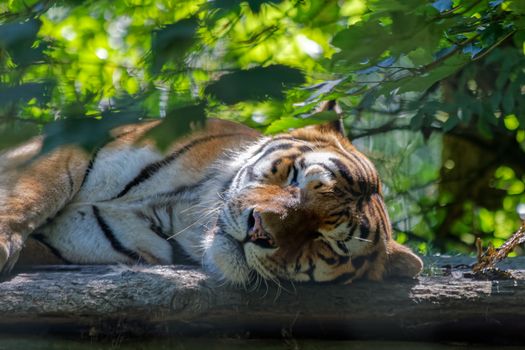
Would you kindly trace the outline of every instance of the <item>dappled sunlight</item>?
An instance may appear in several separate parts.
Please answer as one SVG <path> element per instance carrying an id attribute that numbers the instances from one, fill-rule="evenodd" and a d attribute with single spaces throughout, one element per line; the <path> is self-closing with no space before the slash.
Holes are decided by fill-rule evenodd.
<path id="1" fill-rule="evenodd" d="M 467 0 L 435 2 L 354 0 L 324 2 L 317 0 L 222 1 L 120 0 L 103 3 L 46 2 L 15 0 L 0 4 L 0 96 L 0 147 L 12 146 L 43 132 L 46 136 L 44 152 L 73 141 L 90 150 L 109 140 L 113 127 L 152 118 L 166 119 L 165 128 L 154 131 L 161 148 L 209 116 L 237 121 L 270 135 L 295 128 L 332 121 L 340 117 L 336 112 L 317 113 L 318 104 L 333 98 L 340 104 L 348 133 L 357 146 L 374 160 L 384 181 L 384 190 L 397 239 L 425 251 L 473 251 L 476 237 L 491 239 L 497 247 L 514 232 L 517 222 L 516 206 L 525 201 L 525 129 L 523 23 L 515 19 L 523 15 L 523 7 L 518 0 L 471 3 Z"/>

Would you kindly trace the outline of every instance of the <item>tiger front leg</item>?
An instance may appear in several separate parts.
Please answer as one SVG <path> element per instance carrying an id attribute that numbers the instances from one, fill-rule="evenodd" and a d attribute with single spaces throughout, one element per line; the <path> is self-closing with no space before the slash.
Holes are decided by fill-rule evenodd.
<path id="1" fill-rule="evenodd" d="M 74 146 L 63 147 L 45 155 L 38 156 L 41 148 L 41 140 L 35 140 L 23 146 L 9 151 L 0 156 L 0 273 L 8 273 L 16 263 L 26 240 L 32 233 L 65 206 L 78 191 L 81 185 L 89 163 L 89 158 L 85 152 Z"/>
<path id="2" fill-rule="evenodd" d="M 5 234 L 0 234 L 0 273 L 6 273 L 11 270 L 18 259 L 21 249 L 23 245 L 23 241 L 21 235 L 11 234 L 7 234 L 3 233 Z"/>

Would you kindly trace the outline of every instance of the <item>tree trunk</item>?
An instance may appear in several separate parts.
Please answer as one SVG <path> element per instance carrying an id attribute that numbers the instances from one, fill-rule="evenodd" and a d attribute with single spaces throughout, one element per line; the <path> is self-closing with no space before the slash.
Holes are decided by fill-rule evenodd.
<path id="1" fill-rule="evenodd" d="M 281 290 L 274 285 L 262 285 L 252 290 L 217 285 L 212 279 L 195 267 L 181 266 L 44 266 L 17 273 L 10 279 L 0 283 L 0 333 L 44 331 L 111 335 L 129 333 L 136 335 L 232 335 L 332 337 L 351 339 L 377 338 L 388 339 L 420 339 L 433 340 L 447 338 L 482 340 L 488 338 L 522 339 L 525 326 L 525 272 L 518 269 L 525 266 L 525 258 L 509 259 L 503 263 L 512 268 L 515 280 L 475 280 L 468 277 L 468 270 L 452 267 L 459 264 L 472 263 L 472 258 L 427 258 L 427 275 L 415 280 L 391 280 L 380 283 L 361 281 L 348 285 L 294 285 L 284 282 Z"/>

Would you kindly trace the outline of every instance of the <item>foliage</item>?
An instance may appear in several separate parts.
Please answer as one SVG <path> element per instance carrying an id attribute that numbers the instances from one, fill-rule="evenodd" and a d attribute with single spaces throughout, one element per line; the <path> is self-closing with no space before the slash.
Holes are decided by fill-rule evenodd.
<path id="1" fill-rule="evenodd" d="M 41 132 L 45 135 L 46 152 L 64 143 L 75 142 L 92 149 L 107 140 L 111 127 L 146 118 L 163 118 L 163 126 L 152 131 L 160 146 L 189 130 L 190 123 L 202 123 L 206 116 L 232 119 L 270 133 L 330 120 L 335 114 L 314 112 L 320 100 L 337 99 L 344 109 L 351 138 L 366 146 L 382 172 L 398 239 L 422 243 L 419 248 L 428 249 L 430 240 L 438 250 L 467 249 L 477 235 L 502 240 L 516 230 L 515 206 L 525 199 L 525 124 L 524 73 L 525 7 L 522 0 L 328 0 L 244 0 L 115 0 L 107 3 L 91 0 L 10 0 L 0 4 L 0 147 L 11 146 Z"/>

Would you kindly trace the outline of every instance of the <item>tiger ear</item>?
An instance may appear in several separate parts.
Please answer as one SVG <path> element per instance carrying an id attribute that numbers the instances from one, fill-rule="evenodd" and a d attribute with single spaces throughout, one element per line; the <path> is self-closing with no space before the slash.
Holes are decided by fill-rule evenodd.
<path id="1" fill-rule="evenodd" d="M 316 113 L 327 111 L 334 111 L 338 115 L 338 119 L 322 124 L 317 125 L 314 127 L 318 130 L 325 132 L 329 131 L 330 132 L 334 132 L 345 136 L 345 132 L 342 117 L 342 110 L 335 100 L 329 100 L 321 103 L 317 109 L 316 108 Z"/>
<path id="2" fill-rule="evenodd" d="M 421 259 L 408 248 L 392 240 L 387 243 L 387 257 L 385 278 L 394 277 L 414 278 L 423 270 L 423 263 Z"/>

